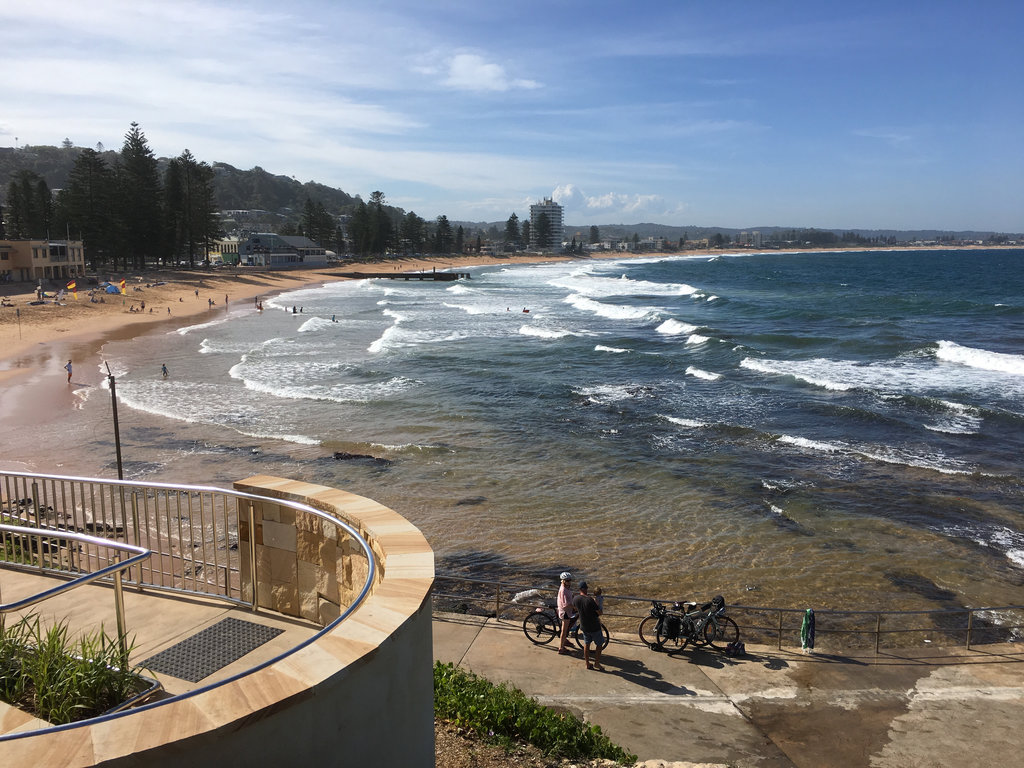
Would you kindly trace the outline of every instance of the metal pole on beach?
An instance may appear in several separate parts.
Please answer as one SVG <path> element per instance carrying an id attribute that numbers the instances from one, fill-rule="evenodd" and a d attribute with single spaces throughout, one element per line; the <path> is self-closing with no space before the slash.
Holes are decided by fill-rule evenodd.
<path id="1" fill-rule="evenodd" d="M 109 363 L 104 362 L 107 368 L 109 388 L 111 393 L 114 433 L 118 478 L 119 480 L 123 480 L 123 471 L 121 447 L 119 435 L 119 427 L 117 407 L 115 378 L 111 372 L 109 367 Z"/>

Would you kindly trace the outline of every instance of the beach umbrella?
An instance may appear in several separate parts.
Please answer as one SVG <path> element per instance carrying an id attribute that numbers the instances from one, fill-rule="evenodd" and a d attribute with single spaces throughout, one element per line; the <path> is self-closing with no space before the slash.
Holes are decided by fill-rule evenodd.
<path id="1" fill-rule="evenodd" d="M 814 648 L 815 628 L 815 618 L 813 610 L 808 607 L 805 612 L 801 629 L 800 634 L 802 648 L 805 653 L 809 653 Z"/>

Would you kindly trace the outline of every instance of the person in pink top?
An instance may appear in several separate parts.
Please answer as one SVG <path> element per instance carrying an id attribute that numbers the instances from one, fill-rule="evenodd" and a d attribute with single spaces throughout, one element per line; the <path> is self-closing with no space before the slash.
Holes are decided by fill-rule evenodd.
<path id="1" fill-rule="evenodd" d="M 561 585 L 558 592 L 557 603 L 557 614 L 561 622 L 561 640 L 558 654 L 564 654 L 570 653 L 567 645 L 568 633 L 575 615 L 572 603 L 573 599 L 573 593 L 571 588 L 572 574 L 567 571 L 560 574 Z"/>

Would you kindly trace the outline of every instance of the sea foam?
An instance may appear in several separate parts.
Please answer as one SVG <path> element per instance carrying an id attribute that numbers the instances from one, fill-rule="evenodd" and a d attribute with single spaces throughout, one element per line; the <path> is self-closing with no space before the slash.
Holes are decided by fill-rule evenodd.
<path id="1" fill-rule="evenodd" d="M 666 335 L 692 334 L 697 330 L 697 326 L 691 325 L 675 319 L 670 318 L 659 325 L 655 330 L 659 333 Z"/>
<path id="2" fill-rule="evenodd" d="M 1024 375 L 1024 356 L 990 351 L 962 346 L 950 341 L 939 341 L 936 356 L 939 360 L 956 363 L 970 367 L 1016 375 Z"/>

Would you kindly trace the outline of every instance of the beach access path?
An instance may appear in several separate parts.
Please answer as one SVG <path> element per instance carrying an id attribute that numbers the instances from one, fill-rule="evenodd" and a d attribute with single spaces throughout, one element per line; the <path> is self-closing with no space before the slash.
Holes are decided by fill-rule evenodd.
<path id="1" fill-rule="evenodd" d="M 434 613 L 434 660 L 458 665 L 496 683 L 509 682 L 544 705 L 567 710 L 593 724 L 649 766 L 668 764 L 779 768 L 905 768 L 928 766 L 1012 764 L 1024 745 L 1024 643 L 961 649 L 920 648 L 882 651 L 833 652 L 820 648 L 809 656 L 796 649 L 748 645 L 744 657 L 730 658 L 718 651 L 688 650 L 673 656 L 648 650 L 635 635 L 616 634 L 602 657 L 604 672 L 586 670 L 580 653 L 558 656 L 557 641 L 545 646 L 532 645 L 522 633 L 521 622 L 476 616 Z"/>

